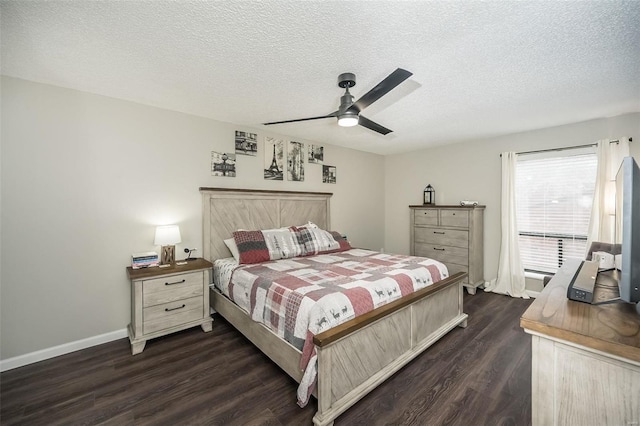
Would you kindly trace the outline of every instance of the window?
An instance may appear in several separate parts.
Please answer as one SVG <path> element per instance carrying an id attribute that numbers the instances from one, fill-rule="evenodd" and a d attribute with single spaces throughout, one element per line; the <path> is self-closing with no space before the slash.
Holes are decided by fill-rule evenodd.
<path id="1" fill-rule="evenodd" d="M 597 158 L 592 148 L 546 153 L 519 156 L 516 174 L 516 203 L 520 250 L 524 268 L 528 271 L 555 273 L 567 257 L 575 257 L 583 259 L 586 252 L 587 237 L 596 179 Z"/>

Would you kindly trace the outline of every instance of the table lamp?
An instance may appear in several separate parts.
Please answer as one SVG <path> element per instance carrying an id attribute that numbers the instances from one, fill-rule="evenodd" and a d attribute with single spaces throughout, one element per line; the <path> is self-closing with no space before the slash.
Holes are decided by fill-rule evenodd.
<path id="1" fill-rule="evenodd" d="M 175 262 L 175 244 L 180 243 L 181 239 L 179 228 L 177 225 L 168 225 L 166 226 L 157 226 L 155 234 L 154 245 L 158 245 L 162 246 L 161 251 L 161 265 L 170 264 Z"/>

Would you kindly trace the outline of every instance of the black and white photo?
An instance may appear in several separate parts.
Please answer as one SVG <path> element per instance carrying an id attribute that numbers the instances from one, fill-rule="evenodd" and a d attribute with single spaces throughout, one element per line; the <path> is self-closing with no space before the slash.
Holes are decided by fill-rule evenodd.
<path id="1" fill-rule="evenodd" d="M 322 164 L 324 159 L 324 147 L 319 145 L 309 144 L 308 147 L 308 163 L 310 164 L 314 163 L 318 164 Z"/>
<path id="2" fill-rule="evenodd" d="M 264 173 L 264 179 L 269 180 L 283 180 L 284 174 L 284 140 L 271 137 L 265 137 Z"/>
<path id="3" fill-rule="evenodd" d="M 288 156 L 287 179 L 290 181 L 304 181 L 304 143 L 293 141 L 289 141 L 288 146 Z"/>
<path id="4" fill-rule="evenodd" d="M 236 155 L 234 154 L 223 153 L 212 151 L 211 154 L 211 170 L 212 176 L 236 177 Z"/>
<path id="5" fill-rule="evenodd" d="M 241 131 L 235 131 L 235 150 L 236 154 L 245 155 L 256 156 L 258 151 L 257 134 Z"/>
<path id="6" fill-rule="evenodd" d="M 336 184 L 337 180 L 336 172 L 336 168 L 335 166 L 323 165 L 323 176 L 322 174 L 323 183 L 327 183 Z"/>

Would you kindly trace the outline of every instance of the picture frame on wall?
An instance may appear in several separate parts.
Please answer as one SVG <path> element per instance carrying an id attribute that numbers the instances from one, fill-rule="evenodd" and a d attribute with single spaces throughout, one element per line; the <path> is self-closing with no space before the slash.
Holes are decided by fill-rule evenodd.
<path id="1" fill-rule="evenodd" d="M 211 172 L 212 176 L 236 177 L 236 154 L 223 153 L 212 151 L 211 154 Z"/>
<path id="2" fill-rule="evenodd" d="M 304 143 L 300 142 L 293 141 L 289 141 L 288 146 L 288 151 L 287 156 L 288 160 L 287 167 L 287 179 L 290 181 L 296 181 L 300 182 L 304 181 Z"/>
<path id="3" fill-rule="evenodd" d="M 236 154 L 243 155 L 256 156 L 258 151 L 258 147 L 257 134 L 243 131 L 235 131 L 235 150 Z"/>
<path id="4" fill-rule="evenodd" d="M 284 140 L 272 137 L 265 137 L 264 144 L 265 144 L 264 167 L 264 180 L 283 180 L 284 172 Z"/>
<path id="5" fill-rule="evenodd" d="M 335 166 L 323 165 L 322 182 L 325 183 L 336 184 L 337 182 L 337 169 Z"/>
<path id="6" fill-rule="evenodd" d="M 307 160 L 309 164 L 322 164 L 324 160 L 324 147 L 319 145 L 309 144 L 308 147 L 308 153 Z"/>

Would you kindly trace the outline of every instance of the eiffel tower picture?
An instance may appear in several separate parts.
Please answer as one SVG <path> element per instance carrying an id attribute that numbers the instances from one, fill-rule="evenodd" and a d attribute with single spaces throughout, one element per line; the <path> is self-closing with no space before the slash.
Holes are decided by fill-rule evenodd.
<path id="1" fill-rule="evenodd" d="M 270 180 L 283 180 L 283 166 L 282 161 L 284 144 L 282 140 L 278 140 L 274 138 L 268 137 L 265 140 L 266 148 L 273 147 L 272 151 L 273 155 L 269 164 L 266 155 L 265 158 L 264 178 Z M 265 149 L 265 153 L 270 150 Z"/>

